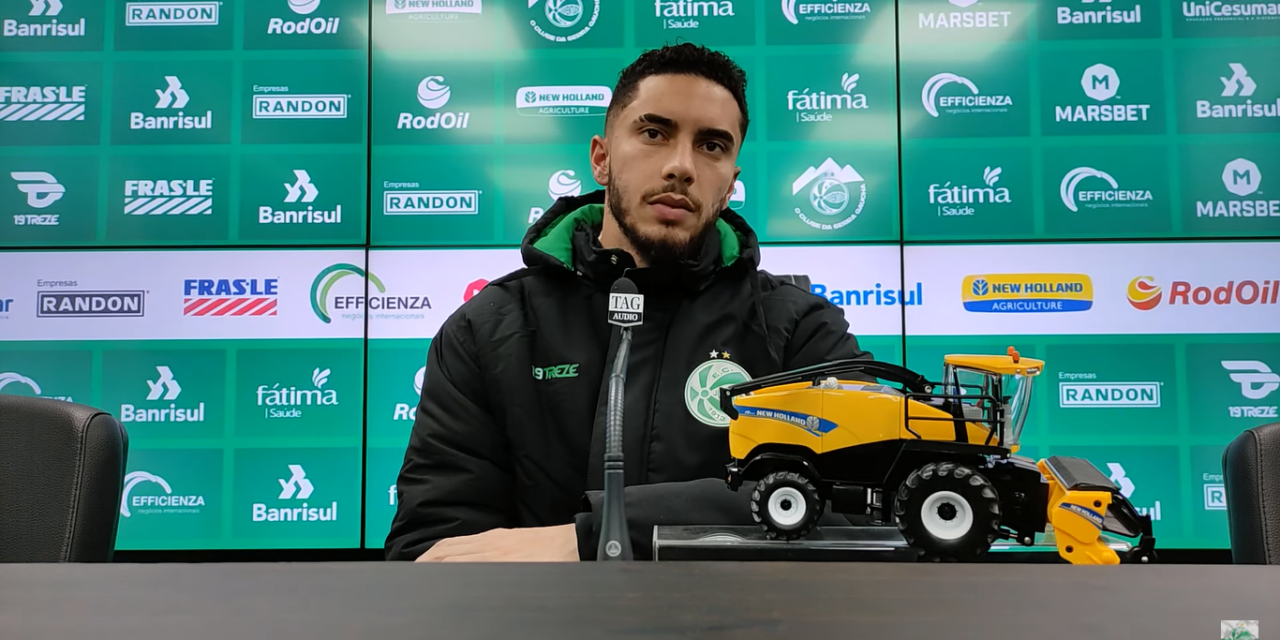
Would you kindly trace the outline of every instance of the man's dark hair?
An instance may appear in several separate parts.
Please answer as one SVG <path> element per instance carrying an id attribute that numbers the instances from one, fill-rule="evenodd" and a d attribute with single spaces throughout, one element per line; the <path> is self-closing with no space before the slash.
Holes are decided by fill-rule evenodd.
<path id="1" fill-rule="evenodd" d="M 725 88 L 733 97 L 741 111 L 740 134 L 744 140 L 749 121 L 746 96 L 747 78 L 745 72 L 731 59 L 723 53 L 690 43 L 682 43 L 647 51 L 621 71 L 606 114 L 606 129 L 616 116 L 634 100 L 639 84 L 647 77 L 658 75 L 687 75 L 701 77 L 716 83 Z"/>

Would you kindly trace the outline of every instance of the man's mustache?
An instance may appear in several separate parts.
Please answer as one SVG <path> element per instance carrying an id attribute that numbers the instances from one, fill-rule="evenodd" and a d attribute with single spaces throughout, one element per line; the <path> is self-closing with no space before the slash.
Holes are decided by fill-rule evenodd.
<path id="1" fill-rule="evenodd" d="M 651 199 L 660 195 L 669 193 L 682 196 L 689 200 L 694 209 L 695 214 L 703 211 L 703 204 L 700 199 L 690 193 L 687 186 L 681 183 L 669 182 L 664 187 L 647 191 L 642 195 L 642 201 L 647 203 Z"/>

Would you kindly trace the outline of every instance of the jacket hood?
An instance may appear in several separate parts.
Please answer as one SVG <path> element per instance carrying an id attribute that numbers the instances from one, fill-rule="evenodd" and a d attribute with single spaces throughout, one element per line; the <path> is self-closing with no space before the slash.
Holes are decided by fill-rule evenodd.
<path id="1" fill-rule="evenodd" d="M 599 189 L 581 196 L 559 198 L 527 231 L 521 245 L 522 258 L 528 267 L 555 267 L 577 272 L 580 276 L 611 283 L 626 270 L 637 268 L 630 255 L 619 249 L 603 249 L 597 239 L 604 215 L 605 190 Z M 756 234 L 739 214 L 730 209 L 724 209 L 718 218 L 699 257 L 667 268 L 671 276 L 678 276 L 693 284 L 704 286 L 717 271 L 727 268 L 756 268 L 759 263 L 759 248 Z"/>

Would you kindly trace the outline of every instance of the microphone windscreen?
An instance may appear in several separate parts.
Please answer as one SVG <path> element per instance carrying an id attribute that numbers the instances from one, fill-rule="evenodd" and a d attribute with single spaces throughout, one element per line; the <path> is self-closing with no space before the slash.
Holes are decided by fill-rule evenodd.
<path id="1" fill-rule="evenodd" d="M 626 277 L 620 277 L 611 287 L 611 293 L 630 294 L 637 294 L 638 290 L 633 281 Z"/>

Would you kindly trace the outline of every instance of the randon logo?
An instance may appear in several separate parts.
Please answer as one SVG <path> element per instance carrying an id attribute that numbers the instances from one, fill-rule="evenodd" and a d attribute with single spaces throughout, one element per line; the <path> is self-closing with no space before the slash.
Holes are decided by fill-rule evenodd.
<path id="1" fill-rule="evenodd" d="M 940 117 L 937 108 L 937 95 L 944 86 L 951 83 L 958 83 L 968 88 L 973 95 L 977 95 L 979 91 L 975 84 L 967 78 L 951 73 L 944 72 L 933 76 L 924 83 L 921 96 L 923 107 L 933 117 Z"/>
<path id="2" fill-rule="evenodd" d="M 294 203 L 300 200 L 304 203 L 309 203 L 314 201 L 318 195 L 318 189 L 312 184 L 308 173 L 304 170 L 293 170 L 296 180 L 293 184 L 283 183 L 288 193 L 284 201 L 287 203 Z"/>
<path id="3" fill-rule="evenodd" d="M 1229 63 L 1228 65 L 1233 74 L 1228 78 L 1220 77 L 1224 85 L 1224 89 L 1221 95 L 1224 97 L 1230 97 L 1234 96 L 1247 97 L 1252 95 L 1256 89 L 1256 84 L 1247 74 L 1246 68 L 1241 63 Z"/>
<path id="4" fill-rule="evenodd" d="M 188 94 L 183 90 L 181 82 L 179 78 L 175 76 L 164 76 L 168 86 L 162 90 L 159 89 L 155 90 L 158 98 L 155 108 L 162 109 L 180 109 L 186 106 L 189 100 Z"/>
<path id="5" fill-rule="evenodd" d="M 1241 385 L 1241 392 L 1244 397 L 1253 400 L 1262 400 L 1280 388 L 1280 374 L 1274 373 L 1266 363 L 1256 360 L 1228 360 L 1221 362 L 1222 366 L 1233 373 L 1229 374 L 1232 381 Z"/>
<path id="6" fill-rule="evenodd" d="M 1257 191 L 1260 185 L 1261 175 L 1260 170 L 1254 162 L 1243 158 L 1238 158 L 1231 161 L 1224 166 L 1222 178 L 1225 188 L 1230 192 L 1241 197 L 1250 195 Z"/>
<path id="7" fill-rule="evenodd" d="M 42 16 L 51 17 L 59 15 L 63 7 L 62 0 L 30 0 L 32 7 L 28 15 L 31 16 Z"/>
<path id="8" fill-rule="evenodd" d="M 283 489 L 277 498 L 282 500 L 295 499 L 304 500 L 310 497 L 314 489 L 312 483 L 306 479 L 306 475 L 305 471 L 301 465 L 292 464 L 288 465 L 292 475 L 287 481 L 284 479 L 277 479 Z"/>
<path id="9" fill-rule="evenodd" d="M 160 375 L 158 379 L 154 381 L 148 380 L 146 382 L 149 388 L 149 392 L 146 399 L 152 401 L 161 399 L 163 394 L 163 400 L 173 400 L 179 397 L 182 390 L 175 378 L 169 366 L 155 366 Z"/>
<path id="10" fill-rule="evenodd" d="M 1095 64 L 1084 71 L 1081 81 L 1082 88 L 1087 96 L 1095 100 L 1102 101 L 1112 98 L 1117 94 L 1120 81 L 1114 68 L 1104 64 Z"/>
<path id="11" fill-rule="evenodd" d="M 65 187 L 58 182 L 54 176 L 47 172 L 23 172 L 19 171 L 9 174 L 18 183 L 17 188 L 27 195 L 27 206 L 38 209 L 47 208 L 62 198 L 65 192 Z"/>

